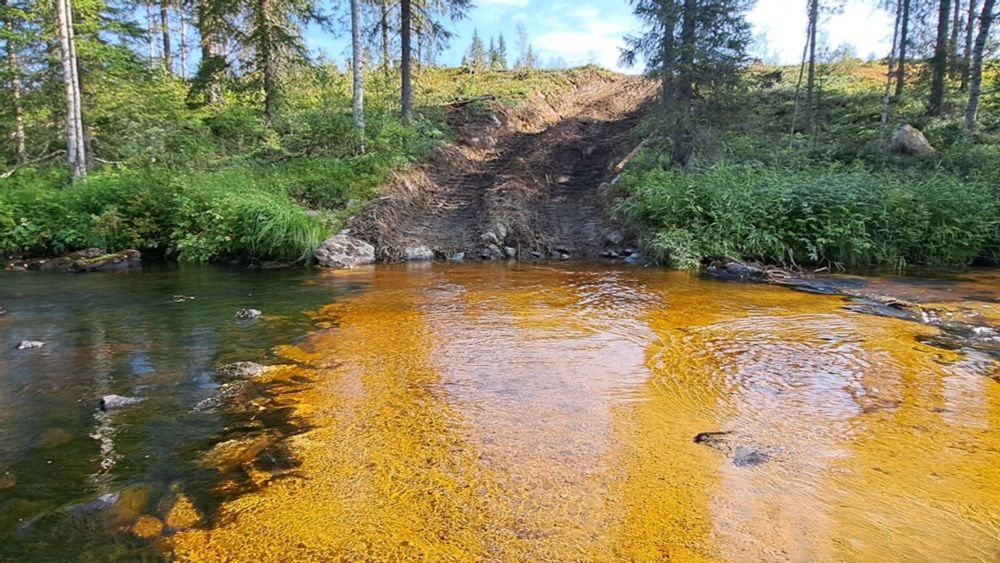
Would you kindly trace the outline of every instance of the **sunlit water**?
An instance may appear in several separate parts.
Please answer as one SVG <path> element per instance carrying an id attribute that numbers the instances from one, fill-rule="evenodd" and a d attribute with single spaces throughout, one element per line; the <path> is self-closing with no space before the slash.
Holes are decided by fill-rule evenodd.
<path id="1" fill-rule="evenodd" d="M 997 359 L 988 352 L 930 346 L 935 327 L 845 310 L 848 300 L 770 286 L 727 284 L 676 272 L 578 265 L 547 267 L 488 265 L 397 267 L 322 273 L 171 271 L 113 276 L 7 276 L 0 278 L 0 303 L 11 311 L 0 323 L 0 531 L 4 555 L 25 559 L 59 556 L 97 560 L 127 555 L 197 560 L 688 560 L 773 561 L 1000 560 L 1000 388 Z M 1000 276 L 985 272 L 955 281 L 869 280 L 909 299 L 973 309 L 978 319 L 1000 321 Z M 201 412 L 194 407 L 225 384 L 216 367 L 239 359 L 290 365 L 260 384 L 261 408 Z M 214 462 L 219 446 L 268 435 L 267 446 L 231 464 Z M 127 411 L 101 415 L 95 400 L 108 392 L 149 398 Z M 130 504 L 90 513 L 79 505 L 121 490 Z M 236 307 L 264 309 L 265 317 L 249 323 L 232 319 Z M 21 339 L 46 340 L 41 351 L 13 351 Z M 178 498 L 190 499 L 189 518 L 178 516 Z M 696 434 L 726 432 L 696 444 Z M 135 522 L 162 522 L 149 533 Z M 197 298 L 175 304 L 174 294 Z"/>

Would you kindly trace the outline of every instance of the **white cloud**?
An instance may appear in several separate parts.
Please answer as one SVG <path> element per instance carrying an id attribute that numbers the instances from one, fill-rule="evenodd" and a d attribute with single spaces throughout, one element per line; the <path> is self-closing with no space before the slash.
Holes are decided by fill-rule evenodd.
<path id="1" fill-rule="evenodd" d="M 845 43 L 853 46 L 862 58 L 873 52 L 881 56 L 889 53 L 893 18 L 884 10 L 862 0 L 847 0 L 841 13 L 823 17 L 820 23 L 821 35 L 830 49 L 836 48 Z M 797 2 L 792 6 L 785 0 L 759 0 L 748 18 L 753 27 L 754 34 L 766 34 L 768 52 L 775 52 L 781 63 L 788 64 L 798 63 L 804 46 L 807 21 L 805 1 Z"/>

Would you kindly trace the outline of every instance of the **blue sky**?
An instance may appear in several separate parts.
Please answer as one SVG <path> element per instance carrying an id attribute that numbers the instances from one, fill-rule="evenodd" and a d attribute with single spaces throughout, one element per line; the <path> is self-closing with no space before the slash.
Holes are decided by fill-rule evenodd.
<path id="1" fill-rule="evenodd" d="M 518 54 L 516 28 L 519 23 L 525 27 L 542 64 L 559 59 L 572 66 L 594 62 L 608 68 L 638 73 L 641 69 L 622 69 L 618 64 L 618 54 L 625 35 L 638 32 L 641 28 L 627 2 L 610 0 L 478 0 L 466 19 L 450 25 L 457 35 L 437 62 L 456 66 L 470 43 L 474 28 L 488 42 L 489 37 L 504 34 L 512 61 Z M 805 0 L 759 0 L 749 16 L 755 36 L 765 38 L 766 50 L 759 48 L 755 55 L 788 64 L 796 62 L 801 55 L 806 25 Z M 824 40 L 831 48 L 849 43 L 862 58 L 869 55 L 884 56 L 889 49 L 892 20 L 889 14 L 874 7 L 874 2 L 862 0 L 847 0 L 841 13 L 825 17 L 822 27 Z M 339 62 L 348 54 L 346 37 L 332 37 L 314 30 L 308 36 L 310 48 Z"/>

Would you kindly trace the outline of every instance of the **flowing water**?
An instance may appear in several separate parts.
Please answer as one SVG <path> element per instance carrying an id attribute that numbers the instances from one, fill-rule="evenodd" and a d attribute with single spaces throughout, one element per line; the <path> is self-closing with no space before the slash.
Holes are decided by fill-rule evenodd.
<path id="1" fill-rule="evenodd" d="M 992 561 L 1000 560 L 1000 371 L 996 346 L 941 345 L 939 329 L 909 320 L 858 312 L 845 297 L 811 294 L 780 287 L 721 283 L 679 272 L 576 264 L 555 266 L 441 265 L 317 273 L 168 270 L 109 276 L 6 275 L 0 278 L 0 375 L 0 557 L 19 559 L 177 559 L 197 561 L 427 560 Z M 868 279 L 866 284 L 985 326 L 1000 324 L 1000 274 L 985 272 L 954 279 Z M 282 366 L 241 386 L 218 367 L 245 359 Z M 145 397 L 145 402 L 108 414 L 96 408 L 101 394 Z M 249 322 L 232 318 L 237 307 L 259 307 L 265 316 Z M 14 351 L 23 339 L 46 341 L 41 350 Z"/>

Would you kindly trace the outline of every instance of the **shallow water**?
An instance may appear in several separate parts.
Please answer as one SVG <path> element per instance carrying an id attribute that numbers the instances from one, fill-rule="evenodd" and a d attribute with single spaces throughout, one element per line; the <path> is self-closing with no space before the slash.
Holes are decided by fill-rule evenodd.
<path id="1" fill-rule="evenodd" d="M 0 301 L 11 313 L 0 321 L 0 475 L 14 475 L 14 486 L 0 486 L 2 554 L 26 559 L 58 553 L 99 560 L 111 554 L 196 560 L 459 559 L 522 560 L 1000 560 L 1000 388 L 997 361 L 989 348 L 952 350 L 931 345 L 938 329 L 906 320 L 853 312 L 844 297 L 807 294 L 780 287 L 713 282 L 685 273 L 576 264 L 551 267 L 489 265 L 390 267 L 344 272 L 163 271 L 121 276 L 0 277 Z M 1000 276 L 985 272 L 946 280 L 868 279 L 867 284 L 986 322 L 1000 318 Z M 238 359 L 290 364 L 277 385 L 260 390 L 272 399 L 259 413 L 191 411 L 223 383 L 215 367 Z M 254 458 L 222 469 L 204 462 L 215 443 L 273 431 L 282 437 Z M 73 506 L 105 493 L 142 488 L 130 510 L 92 516 Z M 101 415 L 95 398 L 109 392 L 150 398 L 127 412 Z M 132 521 L 142 513 L 175 524 L 145 540 L 136 538 Z M 193 501 L 197 522 L 168 517 L 180 493 Z M 231 318 L 237 306 L 264 309 L 266 317 L 246 324 Z M 46 340 L 42 351 L 12 351 L 20 339 Z M 726 432 L 698 444 L 693 438 L 703 432 Z M 195 295 L 193 302 L 173 303 L 174 294 Z"/>

